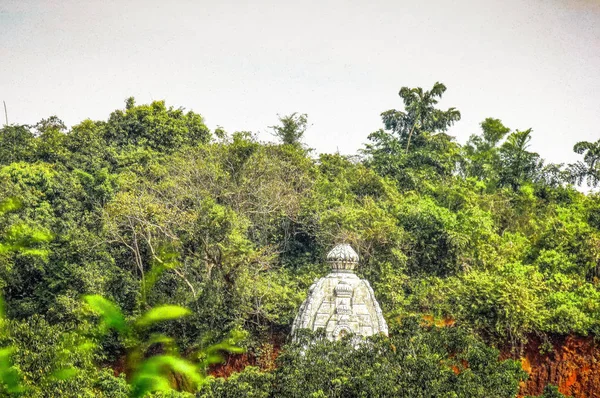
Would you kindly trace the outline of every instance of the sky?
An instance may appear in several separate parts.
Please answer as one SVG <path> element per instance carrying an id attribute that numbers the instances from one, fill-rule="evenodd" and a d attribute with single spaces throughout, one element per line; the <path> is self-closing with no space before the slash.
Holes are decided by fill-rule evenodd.
<path id="1" fill-rule="evenodd" d="M 570 163 L 580 158 L 571 151 L 576 141 L 600 139 L 600 0 L 400 0 L 340 1 L 230 0 L 210 1 L 64 0 L 56 1 L 0 0 L 0 99 L 7 103 L 9 123 L 31 124 L 55 114 L 71 126 L 87 118 L 105 121 L 113 110 L 124 107 L 124 99 L 134 95 L 138 104 L 158 100 L 201 113 L 210 129 L 221 126 L 230 132 L 242 130 L 256 132 L 260 140 L 275 140 L 267 127 L 277 123 L 277 116 L 297 112 L 308 114 L 309 124 L 304 143 L 320 152 L 356 153 L 366 143 L 368 134 L 382 127 L 380 113 L 389 109 L 402 109 L 398 91 L 402 86 L 430 88 L 437 80 L 449 87 L 439 106 L 459 108 L 463 119 L 449 130 L 461 143 L 480 131 L 479 123 L 487 117 L 499 118 L 511 129 L 533 129 L 531 148 L 553 163 Z"/>

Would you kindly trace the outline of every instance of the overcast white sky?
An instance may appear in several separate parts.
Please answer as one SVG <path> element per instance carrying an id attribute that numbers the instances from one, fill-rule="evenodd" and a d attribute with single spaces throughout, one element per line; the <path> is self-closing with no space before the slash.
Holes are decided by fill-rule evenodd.
<path id="1" fill-rule="evenodd" d="M 266 127 L 277 122 L 276 113 L 307 112 L 311 126 L 304 141 L 321 152 L 353 153 L 365 143 L 367 135 L 381 126 L 379 114 L 384 110 L 402 107 L 397 93 L 402 86 L 430 88 L 436 80 L 448 85 L 442 106 L 459 108 L 464 118 L 450 131 L 462 142 L 479 130 L 478 124 L 486 117 L 498 117 L 510 128 L 533 128 L 533 148 L 552 162 L 571 162 L 578 157 L 571 151 L 575 141 L 600 139 L 600 0 L 440 0 L 332 1 L 238 0 L 192 1 L 64 0 L 56 1 L 0 0 L 0 100 L 6 100 L 10 123 L 34 123 L 54 113 L 71 126 L 86 118 L 106 119 L 112 110 L 124 107 L 124 98 L 134 95 L 139 104 L 157 99 L 201 113 L 211 129 L 221 124 L 227 131 L 246 130 L 257 132 L 262 140 L 272 139 Z"/>

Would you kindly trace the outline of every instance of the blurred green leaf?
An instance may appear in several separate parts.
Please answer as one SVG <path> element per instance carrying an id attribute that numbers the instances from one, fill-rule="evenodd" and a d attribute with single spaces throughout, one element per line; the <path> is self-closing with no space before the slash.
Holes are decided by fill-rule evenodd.
<path id="1" fill-rule="evenodd" d="M 189 315 L 191 311 L 185 308 L 179 306 L 169 305 L 164 305 L 152 309 L 145 313 L 136 323 L 139 326 L 147 326 L 157 322 L 176 319 Z"/>
<path id="2" fill-rule="evenodd" d="M 6 386 L 6 390 L 11 393 L 15 393 L 22 392 L 23 389 L 19 381 L 19 376 L 17 370 L 12 366 L 10 358 L 15 348 L 12 347 L 7 347 L 0 349 L 0 382 Z"/>
<path id="3" fill-rule="evenodd" d="M 68 368 L 61 369 L 55 372 L 51 375 L 51 377 L 57 380 L 67 380 L 75 376 L 78 372 L 76 368 L 72 367 L 68 367 Z"/>
<path id="4" fill-rule="evenodd" d="M 122 333 L 126 332 L 127 326 L 123 315 L 120 310 L 115 304 L 99 295 L 86 295 L 84 298 L 85 300 L 95 312 L 99 313 L 106 327 L 114 329 Z"/>
<path id="5" fill-rule="evenodd" d="M 200 384 L 203 380 L 203 378 L 194 364 L 184 359 L 175 356 L 167 355 L 158 355 L 145 360 L 139 367 L 132 378 L 132 384 L 135 397 L 140 397 L 150 392 L 161 391 L 166 391 L 171 389 L 168 376 L 171 372 L 176 373 L 181 375 L 194 384 Z"/>
<path id="6" fill-rule="evenodd" d="M 132 397 L 142 397 L 147 394 L 151 392 L 163 391 L 167 391 L 172 390 L 168 380 L 164 376 L 160 375 L 156 375 L 148 373 L 144 373 L 142 374 L 138 374 L 132 381 Z"/>

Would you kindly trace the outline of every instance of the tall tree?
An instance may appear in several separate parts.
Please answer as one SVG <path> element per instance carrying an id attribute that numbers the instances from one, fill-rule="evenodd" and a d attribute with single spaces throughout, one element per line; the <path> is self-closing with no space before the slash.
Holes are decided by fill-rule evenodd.
<path id="1" fill-rule="evenodd" d="M 576 153 L 585 155 L 582 163 L 582 160 L 570 165 L 570 170 L 572 179 L 576 184 L 581 185 L 585 179 L 587 186 L 596 187 L 600 181 L 600 140 L 593 142 L 583 141 L 576 143 L 573 149 Z"/>
<path id="2" fill-rule="evenodd" d="M 454 108 L 450 108 L 444 111 L 435 107 L 446 90 L 446 86 L 440 82 L 436 82 L 430 91 L 425 91 L 419 87 L 415 88 L 403 87 L 400 89 L 399 94 L 404 104 L 404 111 L 394 110 L 389 110 L 381 114 L 382 118 L 387 130 L 392 130 L 406 146 L 406 152 L 409 152 L 412 137 L 418 138 L 425 131 L 433 133 L 446 131 L 453 123 L 460 120 L 461 116 L 460 112 Z"/>
<path id="3" fill-rule="evenodd" d="M 399 94 L 404 103 L 404 110 L 389 110 L 380 114 L 386 130 L 381 129 L 369 135 L 369 142 L 363 152 L 368 156 L 367 162 L 381 174 L 395 179 L 404 189 L 415 189 L 423 185 L 423 180 L 434 179 L 450 176 L 454 172 L 457 162 L 458 148 L 452 137 L 444 133 L 454 122 L 460 120 L 460 112 L 454 108 L 450 108 L 444 111 L 435 107 L 447 87 L 437 82 L 430 91 L 425 91 L 421 88 L 414 88 L 402 87 Z"/>
<path id="4" fill-rule="evenodd" d="M 525 182 L 532 182 L 554 188 L 561 186 L 568 181 L 568 173 L 563 169 L 561 164 L 545 164 L 537 153 L 528 151 L 531 135 L 531 129 L 523 131 L 515 131 L 511 133 L 509 128 L 503 125 L 499 119 L 487 118 L 481 124 L 482 131 L 481 135 L 472 135 L 463 148 L 464 154 L 460 159 L 462 173 L 467 177 L 473 177 L 486 182 L 487 186 L 491 189 L 504 186 L 509 186 L 516 190 Z"/>
<path id="5" fill-rule="evenodd" d="M 526 181 L 534 181 L 536 173 L 540 165 L 540 157 L 537 153 L 528 151 L 531 139 L 532 128 L 522 131 L 516 131 L 509 135 L 507 139 L 502 145 L 499 150 L 501 162 L 500 179 L 501 186 L 509 186 L 516 190 Z"/>
<path id="6" fill-rule="evenodd" d="M 280 125 L 269 126 L 269 128 L 273 130 L 273 134 L 284 144 L 294 145 L 298 146 L 301 145 L 301 141 L 307 128 L 307 114 L 299 114 L 296 112 L 285 116 L 278 116 Z"/>

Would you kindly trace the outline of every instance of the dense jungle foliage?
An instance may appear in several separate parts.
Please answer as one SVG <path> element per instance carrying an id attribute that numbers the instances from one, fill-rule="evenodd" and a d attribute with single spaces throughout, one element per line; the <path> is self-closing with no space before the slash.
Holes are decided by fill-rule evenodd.
<path id="1" fill-rule="evenodd" d="M 251 132 L 210 131 L 199 114 L 157 102 L 137 106 L 131 97 L 105 121 L 85 120 L 69 129 L 54 115 L 34 125 L 8 125 L 0 130 L 0 283 L 4 303 L 0 327 L 0 394 L 33 397 L 125 397 L 129 396 L 210 397 L 514 397 L 526 375 L 518 361 L 528 337 L 561 334 L 597 335 L 600 330 L 600 197 L 576 190 L 576 184 L 596 185 L 600 179 L 600 141 L 573 143 L 582 160 L 572 165 L 548 164 L 529 148 L 532 129 L 513 130 L 494 118 L 485 119 L 464 146 L 445 132 L 461 118 L 458 110 L 436 107 L 446 88 L 437 82 L 431 90 L 401 88 L 399 109 L 382 112 L 383 128 L 368 135 L 368 143 L 357 155 L 317 154 L 302 143 L 308 115 L 281 116 L 271 130 L 281 143 L 259 142 Z M 323 260 L 328 249 L 341 240 L 352 244 L 362 258 L 357 274 L 370 280 L 390 328 L 390 338 L 377 336 L 355 350 L 348 341 L 328 342 L 318 334 L 293 345 L 287 337 L 294 317 L 312 282 L 329 271 Z M 224 351 L 238 352 L 242 347 L 257 363 L 226 379 L 205 377 L 206 368 Z M 551 386 L 545 396 L 561 396 Z M 500 361 L 500 348 L 511 355 Z M 273 364 L 273 350 L 281 352 Z"/>

